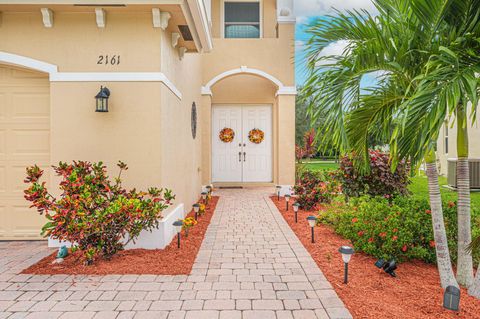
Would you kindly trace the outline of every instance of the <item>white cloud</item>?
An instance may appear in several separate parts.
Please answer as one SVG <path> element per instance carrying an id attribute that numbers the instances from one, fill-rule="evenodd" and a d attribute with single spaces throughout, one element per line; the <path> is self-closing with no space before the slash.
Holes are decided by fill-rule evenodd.
<path id="1" fill-rule="evenodd" d="M 330 44 L 321 51 L 318 55 L 318 57 L 338 56 L 343 55 L 344 52 L 349 43 L 349 42 L 345 40 L 341 40 Z M 332 63 L 333 61 L 330 59 L 326 59 L 319 62 L 317 62 L 317 66 L 319 66 Z"/>
<path id="2" fill-rule="evenodd" d="M 372 13 L 376 11 L 374 6 L 371 0 L 295 0 L 295 12 L 297 16 L 303 18 L 307 16 L 318 16 L 333 13 L 334 8 L 341 11 L 348 9 L 364 9 Z"/>

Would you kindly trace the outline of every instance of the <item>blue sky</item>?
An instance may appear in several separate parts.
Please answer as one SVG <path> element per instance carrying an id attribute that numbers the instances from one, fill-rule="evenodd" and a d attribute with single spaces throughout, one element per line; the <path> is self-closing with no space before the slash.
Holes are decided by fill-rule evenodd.
<path id="1" fill-rule="evenodd" d="M 294 0 L 295 4 L 295 11 L 297 18 L 297 22 L 295 40 L 296 55 L 295 59 L 296 65 L 296 79 L 297 85 L 302 85 L 305 80 L 305 60 L 304 45 L 309 37 L 305 32 L 306 26 L 317 17 L 332 14 L 334 8 L 339 10 L 364 9 L 374 13 L 375 10 L 371 0 Z M 335 43 L 324 50 L 323 54 L 328 55 L 341 54 L 345 45 L 341 43 Z M 365 80 L 365 84 L 367 85 L 374 82 L 374 77 Z"/>

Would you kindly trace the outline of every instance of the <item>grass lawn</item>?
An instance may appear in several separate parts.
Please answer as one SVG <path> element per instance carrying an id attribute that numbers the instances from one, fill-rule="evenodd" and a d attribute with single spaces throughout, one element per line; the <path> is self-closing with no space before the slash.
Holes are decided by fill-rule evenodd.
<path id="1" fill-rule="evenodd" d="M 428 198 L 428 182 L 426 176 L 416 176 L 412 178 L 412 182 L 409 186 L 409 190 L 411 191 L 413 196 L 418 197 Z M 439 181 L 442 198 L 453 201 L 457 199 L 457 193 L 442 186 L 447 184 L 447 178 L 444 176 L 439 176 Z M 472 206 L 480 207 L 480 192 L 472 192 L 471 195 L 471 200 Z"/>
<path id="2" fill-rule="evenodd" d="M 312 161 L 303 163 L 307 169 L 315 171 L 324 170 L 335 170 L 339 168 L 339 164 L 334 162 L 320 161 L 316 161 L 312 160 Z"/>

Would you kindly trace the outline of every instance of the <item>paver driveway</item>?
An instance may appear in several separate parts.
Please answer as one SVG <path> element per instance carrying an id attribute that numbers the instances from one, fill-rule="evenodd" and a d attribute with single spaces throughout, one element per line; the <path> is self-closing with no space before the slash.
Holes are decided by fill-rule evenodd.
<path id="1" fill-rule="evenodd" d="M 123 275 L 94 276 L 40 275 L 33 276 L 17 274 L 23 269 L 49 254 L 51 250 L 45 248 L 46 242 L 0 242 L 0 318 L 156 318 L 221 319 L 320 318 L 352 318 L 311 257 L 268 197 L 272 190 L 255 188 L 238 190 L 219 190 L 220 199 L 191 274 L 187 276 Z"/>

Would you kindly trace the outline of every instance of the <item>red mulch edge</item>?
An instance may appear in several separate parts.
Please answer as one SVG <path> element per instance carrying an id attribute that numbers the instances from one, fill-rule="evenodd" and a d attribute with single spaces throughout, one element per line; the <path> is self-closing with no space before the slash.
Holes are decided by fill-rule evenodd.
<path id="1" fill-rule="evenodd" d="M 63 263 L 52 265 L 52 262 L 55 258 L 57 252 L 46 257 L 37 263 L 22 271 L 22 273 L 29 274 L 81 274 L 96 275 L 119 274 L 143 274 L 166 275 L 189 275 L 193 265 L 216 206 L 218 201 L 219 197 L 213 196 L 206 208 L 206 213 L 198 218 L 198 224 L 191 228 L 187 238 L 182 231 L 181 244 L 181 248 L 177 249 L 177 240 L 176 236 L 172 241 L 165 249 L 161 250 L 134 249 L 121 251 L 110 260 L 97 259 L 92 266 L 84 266 L 82 255 L 79 251 L 67 257 Z M 193 209 L 187 216 L 194 216 Z"/>
<path id="2" fill-rule="evenodd" d="M 374 266 L 375 258 L 362 253 L 355 253 L 349 264 L 349 280 L 348 285 L 343 284 L 343 263 L 338 249 L 342 245 L 351 245 L 350 241 L 343 238 L 335 233 L 332 228 L 325 225 L 315 227 L 315 243 L 311 244 L 311 231 L 305 218 L 310 215 L 316 215 L 315 211 L 308 212 L 299 210 L 298 215 L 298 223 L 294 223 L 294 214 L 291 207 L 287 213 L 285 206 L 285 200 L 281 197 L 279 202 L 276 196 L 271 196 L 272 200 L 304 246 L 309 252 L 315 261 L 346 306 L 355 318 L 454 318 L 480 318 L 480 301 L 468 295 L 466 289 L 461 290 L 460 313 L 443 309 L 443 290 L 440 285 L 439 276 L 436 266 L 419 261 L 406 262 L 398 265 L 397 278 L 392 278 Z"/>

